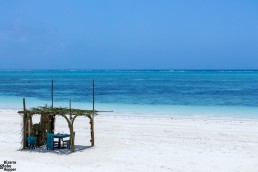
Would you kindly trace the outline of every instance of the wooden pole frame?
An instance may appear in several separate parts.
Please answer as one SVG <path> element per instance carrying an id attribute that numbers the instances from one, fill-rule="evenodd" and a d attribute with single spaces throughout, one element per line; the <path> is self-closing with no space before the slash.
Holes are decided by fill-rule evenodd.
<path id="1" fill-rule="evenodd" d="M 51 103 L 52 101 L 51 106 L 53 110 L 54 104 L 54 80 L 52 80 L 51 85 Z M 52 128 L 52 132 L 54 133 L 55 127 L 55 115 L 52 119 L 51 126 L 52 126 L 54 127 L 50 127 Z"/>
<path id="2" fill-rule="evenodd" d="M 23 100 L 23 108 L 24 112 L 23 117 L 23 149 L 24 149 L 28 146 L 27 139 L 27 134 L 26 130 L 27 126 L 26 127 L 27 123 L 27 119 L 26 108 L 26 102 L 24 97 Z"/>
<path id="3" fill-rule="evenodd" d="M 52 79 L 51 92 L 51 97 L 52 103 L 51 107 L 53 108 L 54 104 L 54 81 Z"/>
<path id="4" fill-rule="evenodd" d="M 72 120 L 72 116 L 71 107 L 71 100 L 70 98 L 69 103 L 70 115 L 70 120 Z"/>
<path id="5" fill-rule="evenodd" d="M 24 112 L 20 111 L 17 113 L 23 114 L 23 129 L 22 134 L 23 132 L 22 148 L 25 149 L 28 147 L 27 137 L 31 135 L 32 116 L 35 114 L 39 114 L 40 113 L 36 113 L 31 110 L 26 110 L 26 102 L 24 97 L 23 100 L 23 111 Z M 55 120 L 55 116 L 58 115 L 60 115 L 64 117 L 68 123 L 68 125 L 70 132 L 70 140 L 71 152 L 74 152 L 75 150 L 74 139 L 74 129 L 73 127 L 74 121 L 76 117 L 82 115 L 80 114 L 72 114 L 71 99 L 70 100 L 69 104 L 70 106 L 70 112 L 66 113 L 67 115 L 70 114 L 70 118 L 64 114 L 49 114 L 49 116 L 53 117 L 53 120 Z M 94 136 L 94 126 L 95 106 L 95 91 L 94 78 L 92 81 L 92 111 L 90 110 L 87 112 L 89 113 L 82 116 L 86 116 L 90 119 L 91 139 L 91 146 L 94 146 L 95 141 Z M 54 82 L 52 79 L 51 86 L 51 99 L 52 101 L 50 111 L 55 109 L 54 106 Z M 52 122 L 52 119 L 49 120 Z M 49 107 L 44 107 L 47 108 Z"/>

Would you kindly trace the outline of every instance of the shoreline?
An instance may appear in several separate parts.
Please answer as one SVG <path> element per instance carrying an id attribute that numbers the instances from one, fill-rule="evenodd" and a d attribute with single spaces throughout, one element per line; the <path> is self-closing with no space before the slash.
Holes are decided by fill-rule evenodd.
<path id="1" fill-rule="evenodd" d="M 203 112 L 199 113 L 198 115 L 198 111 L 193 110 L 193 114 L 191 114 L 191 111 L 186 111 L 186 113 L 178 113 L 178 109 L 175 113 L 172 109 L 170 114 L 168 111 L 163 112 L 158 110 L 150 112 L 148 111 L 150 110 L 142 110 L 138 111 L 134 109 L 133 111 L 129 108 L 124 111 L 120 111 L 122 107 L 119 107 L 119 110 L 111 112 L 98 112 L 97 116 L 100 115 L 100 116 L 104 114 L 104 115 L 108 116 L 135 117 L 157 118 L 169 118 L 190 119 L 206 119 L 213 120 L 211 119 L 218 120 L 222 120 L 226 119 L 231 120 L 258 120 L 258 110 L 257 112 L 257 116 L 253 114 L 254 114 L 256 114 L 256 107 L 255 110 L 251 113 L 254 113 L 251 115 L 242 116 L 238 115 L 228 115 L 227 112 L 220 111 L 218 112 L 208 114 L 207 110 L 206 108 L 204 111 L 200 110 L 202 109 L 198 110 Z M 0 112 L 10 112 L 15 113 L 22 109 L 20 108 L 0 108 Z M 232 111 L 230 111 L 230 114 L 235 113 Z M 111 110 L 109 109 L 105 109 L 104 107 L 104 110 Z M 225 107 L 219 107 L 223 109 Z M 236 112 L 239 113 L 244 113 L 242 112 Z M 221 115 L 224 113 L 226 115 Z M 181 110 L 179 111 L 183 111 L 185 110 Z"/>

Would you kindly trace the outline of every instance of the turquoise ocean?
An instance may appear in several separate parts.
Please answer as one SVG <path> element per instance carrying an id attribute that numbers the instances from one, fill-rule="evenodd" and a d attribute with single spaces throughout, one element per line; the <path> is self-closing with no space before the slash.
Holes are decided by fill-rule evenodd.
<path id="1" fill-rule="evenodd" d="M 26 103 L 28 108 L 34 106 L 51 105 L 51 80 L 54 80 L 54 106 L 69 106 L 69 100 L 71 99 L 73 107 L 88 109 L 92 109 L 92 81 L 94 78 L 95 84 L 95 106 L 97 110 L 114 110 L 114 113 L 119 114 L 164 115 L 226 116 L 251 117 L 258 117 L 258 71 L 222 70 L 137 70 L 17 70 L 13 71 L 9 70 L 2 70 L 0 73 L 0 109 L 22 109 L 22 98 L 26 98 Z"/>

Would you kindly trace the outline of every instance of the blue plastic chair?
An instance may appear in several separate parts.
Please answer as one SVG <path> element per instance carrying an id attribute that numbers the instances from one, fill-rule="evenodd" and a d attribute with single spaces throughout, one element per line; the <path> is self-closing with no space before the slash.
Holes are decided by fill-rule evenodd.
<path id="1" fill-rule="evenodd" d="M 36 138 L 32 136 L 28 136 L 30 137 L 27 137 L 28 147 L 30 149 L 34 149 L 36 144 Z"/>
<path id="2" fill-rule="evenodd" d="M 47 133 L 47 150 L 53 150 L 54 148 L 54 133 Z"/>

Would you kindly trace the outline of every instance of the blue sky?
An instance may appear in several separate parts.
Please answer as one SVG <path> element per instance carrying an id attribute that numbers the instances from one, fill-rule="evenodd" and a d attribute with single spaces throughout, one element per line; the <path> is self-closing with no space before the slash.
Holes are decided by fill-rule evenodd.
<path id="1" fill-rule="evenodd" d="M 0 0 L 0 69 L 258 69 L 258 0 L 207 0 L 203 1 L 197 0 L 131 0 L 125 1 L 105 0 L 96 0 L 92 1 L 80 0 L 75 1 L 69 0 L 46 0 L 42 1 L 28 0 L 19 1 L 9 0 Z"/>

